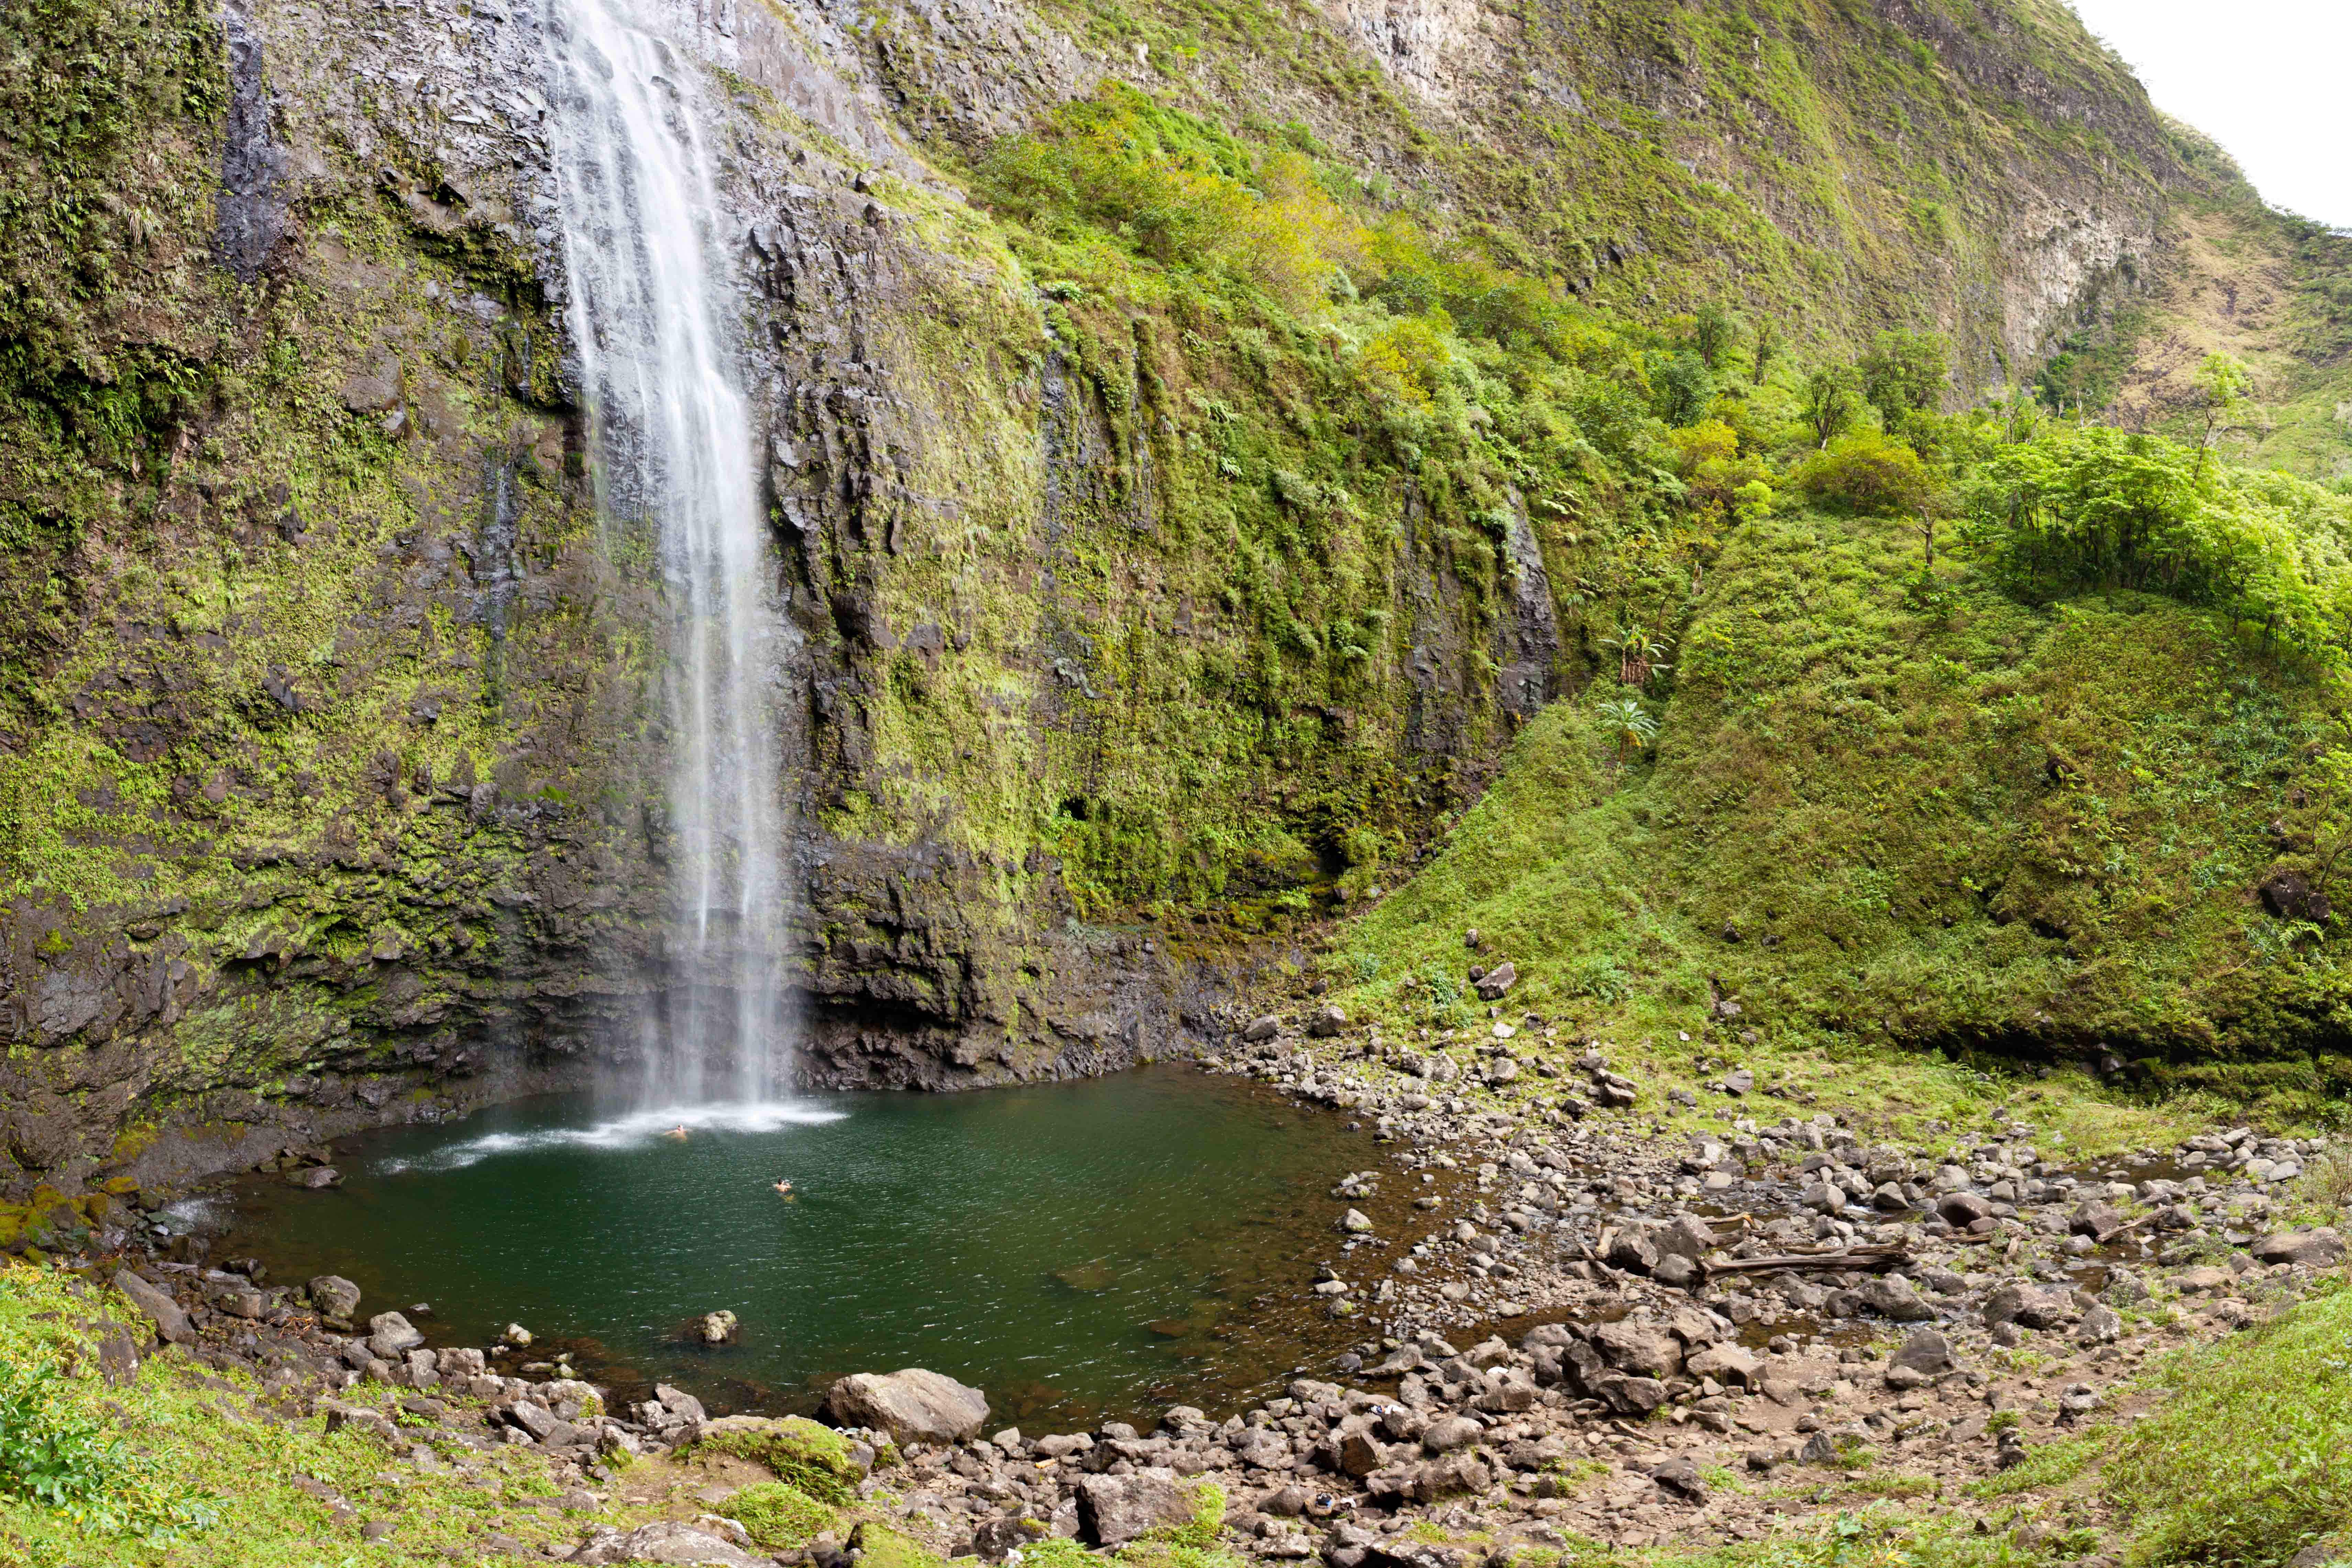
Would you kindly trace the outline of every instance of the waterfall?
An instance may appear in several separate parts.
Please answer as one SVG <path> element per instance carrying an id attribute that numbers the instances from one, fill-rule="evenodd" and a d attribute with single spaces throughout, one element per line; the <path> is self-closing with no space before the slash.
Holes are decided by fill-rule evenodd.
<path id="1" fill-rule="evenodd" d="M 571 331 L 591 422 L 597 506 L 622 570 L 651 541 L 667 615 L 666 682 L 672 753 L 667 843 L 677 905 L 673 985 L 648 1024 L 643 1094 L 655 1103 L 764 1102 L 790 1089 L 790 1026 L 781 959 L 786 933 L 776 690 L 785 636 L 761 513 L 749 410 L 731 352 L 734 300 L 724 219 L 697 104 L 699 73 L 692 58 L 646 25 L 630 0 L 549 0 L 548 41 L 559 210 Z"/>

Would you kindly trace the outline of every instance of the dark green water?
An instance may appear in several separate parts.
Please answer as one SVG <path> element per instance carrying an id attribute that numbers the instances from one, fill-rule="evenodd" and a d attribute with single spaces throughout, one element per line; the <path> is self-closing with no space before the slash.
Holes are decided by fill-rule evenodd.
<path id="1" fill-rule="evenodd" d="M 824 1383 L 847 1372 L 924 1365 L 982 1386 L 1001 1419 L 1073 1424 L 1155 1413 L 1174 1401 L 1228 1410 L 1302 1365 L 1323 1366 L 1363 1331 L 1323 1318 L 1306 1297 L 1317 1263 L 1338 1258 L 1331 1184 L 1373 1149 L 1333 1115 L 1298 1110 L 1258 1086 L 1173 1068 L 1087 1081 L 956 1095 L 835 1095 L 737 1113 L 661 1112 L 614 1121 L 578 1100 L 525 1101 L 452 1124 L 384 1131 L 341 1147 L 341 1189 L 314 1194 L 257 1180 L 237 1191 L 229 1247 L 260 1256 L 278 1281 L 338 1272 L 362 1288 L 365 1312 L 429 1301 L 436 1343 L 488 1344 L 512 1320 L 622 1385 L 671 1380 L 729 1409 L 806 1409 Z M 741 1343 L 707 1352 L 688 1335 L 688 1321 L 721 1307 L 741 1318 Z M 662 1135 L 683 1117 L 694 1123 L 683 1141 Z M 795 1184 L 792 1202 L 772 1189 L 779 1177 Z"/>

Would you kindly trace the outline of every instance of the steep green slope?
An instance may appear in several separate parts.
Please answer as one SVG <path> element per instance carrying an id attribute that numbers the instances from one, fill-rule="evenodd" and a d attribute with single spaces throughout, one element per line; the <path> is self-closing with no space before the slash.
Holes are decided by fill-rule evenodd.
<path id="1" fill-rule="evenodd" d="M 2076 1062 L 2152 1089 L 2210 1087 L 2315 1113 L 2352 1078 L 2341 1051 L 2348 1001 L 2330 897 L 2345 830 L 2341 653 L 2304 659 L 2245 630 L 2246 617 L 2123 586 L 2025 593 L 1987 549 L 1923 576 L 1916 522 L 1788 508 L 1734 531 L 1696 603 L 1652 753 L 1624 731 L 1613 680 L 1553 708 L 1521 738 L 1497 786 L 1454 826 L 1433 864 L 1346 937 L 1339 973 L 1356 983 L 1343 1002 L 1426 1026 L 1467 1027 L 1465 965 L 1511 960 L 1523 978 L 1502 1012 L 1545 1012 L 1573 1030 L 1647 1047 L 1682 1068 L 1791 1047 L 1854 1044 Z M 2318 514 L 2302 548 L 2342 562 L 2344 513 L 2307 489 Z M 2326 623 L 2341 647 L 2341 607 Z"/>

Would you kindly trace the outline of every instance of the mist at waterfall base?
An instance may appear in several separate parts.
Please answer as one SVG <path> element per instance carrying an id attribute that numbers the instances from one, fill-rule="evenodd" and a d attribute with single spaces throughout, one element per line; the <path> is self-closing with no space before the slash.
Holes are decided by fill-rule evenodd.
<path id="1" fill-rule="evenodd" d="M 341 1273 L 363 1289 L 362 1315 L 427 1301 L 435 1343 L 488 1346 L 509 1321 L 579 1354 L 590 1375 L 625 1389 L 668 1380 L 728 1410 L 809 1411 L 825 1383 L 846 1373 L 926 1366 L 982 1387 L 999 1421 L 1072 1426 L 1156 1415 L 1175 1402 L 1227 1413 L 1270 1393 L 1299 1365 L 1322 1370 L 1367 1331 L 1328 1317 L 1308 1290 L 1317 1261 L 1341 1261 L 1331 1187 L 1349 1166 L 1372 1163 L 1370 1140 L 1259 1085 L 1178 1068 L 1153 1068 L 1099 1079 L 954 1095 L 834 1094 L 774 1107 L 719 1107 L 691 1117 L 683 1141 L 673 1111 L 601 1121 L 580 1100 L 525 1101 L 449 1124 L 375 1133 L 339 1148 L 341 1188 L 313 1193 L 256 1178 L 237 1190 L 217 1256 L 257 1255 L 278 1282 Z M 709 1350 L 694 1334 L 700 1315 L 723 1308 L 741 1319 L 740 1343 Z M 1368 1253 L 1364 1281 L 1394 1253 Z"/>
<path id="2" fill-rule="evenodd" d="M 598 512 L 611 554 L 630 540 L 654 543 L 665 607 L 663 693 L 673 763 L 656 833 L 671 865 L 675 910 L 670 939 L 673 982 L 646 1022 L 639 1103 L 762 1102 L 790 1089 L 792 1025 L 782 962 L 791 929 L 783 762 L 793 740 L 779 691 L 792 645 L 760 495 L 751 412 L 735 358 L 731 229 L 718 195 L 697 99 L 701 70 L 627 0 L 550 0 L 546 28 L 567 324 L 589 413 Z"/>

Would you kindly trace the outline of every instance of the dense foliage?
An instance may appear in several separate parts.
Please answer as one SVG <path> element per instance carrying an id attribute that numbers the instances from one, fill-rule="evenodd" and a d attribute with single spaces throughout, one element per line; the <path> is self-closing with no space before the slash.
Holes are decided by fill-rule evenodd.
<path id="1" fill-rule="evenodd" d="M 2335 668 L 2343 666 L 2352 631 L 2352 508 L 2344 496 L 2295 478 L 2212 465 L 2203 452 L 2164 438 L 2087 426 L 1994 450 L 1967 481 L 1969 516 L 1999 567 L 2021 588 L 2050 594 L 2107 586 L 2150 590 L 2214 610 L 2267 647 L 2285 648 Z"/>

